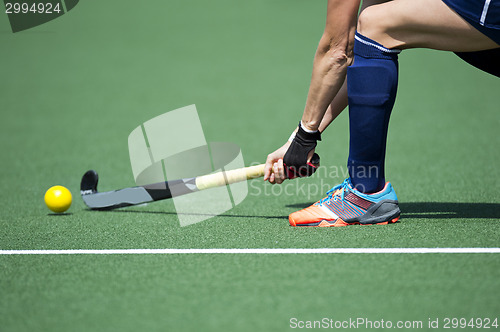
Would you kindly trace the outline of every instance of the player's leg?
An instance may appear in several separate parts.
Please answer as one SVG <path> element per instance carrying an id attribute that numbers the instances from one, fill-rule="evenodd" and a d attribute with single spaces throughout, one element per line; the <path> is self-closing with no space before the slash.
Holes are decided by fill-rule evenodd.
<path id="1" fill-rule="evenodd" d="M 350 153 L 348 162 L 350 177 L 343 184 L 333 188 L 324 199 L 305 209 L 291 214 L 289 218 L 292 226 L 343 226 L 356 223 L 367 224 L 381 224 L 397 221 L 399 214 L 399 209 L 396 196 L 390 184 L 385 184 L 384 171 L 385 148 L 389 119 L 396 93 L 398 75 L 397 48 L 426 47 L 454 51 L 475 51 L 491 49 L 499 46 L 443 5 L 440 0 L 395 0 L 368 8 L 360 15 L 359 30 L 366 34 L 357 33 L 354 48 L 354 61 L 347 74 L 350 126 Z M 384 10 L 390 7 L 394 10 Z"/>
<path id="2" fill-rule="evenodd" d="M 385 184 L 384 164 L 386 141 L 389 120 L 396 93 L 398 74 L 397 57 L 396 53 L 399 48 L 423 47 L 453 51 L 478 51 L 499 47 L 496 43 L 463 19 L 440 0 L 396 0 L 369 7 L 360 14 L 354 49 L 354 62 L 347 74 L 350 122 L 350 149 L 348 165 L 353 185 L 360 190 L 369 193 L 380 190 Z"/>
<path id="3" fill-rule="evenodd" d="M 421 47 L 443 50 L 453 51 L 461 58 L 473 66 L 500 78 L 500 63 L 497 59 L 500 53 L 500 0 L 421 0 L 417 1 L 405 0 L 398 0 L 390 3 L 371 7 L 360 16 L 358 27 L 360 33 L 380 43 L 389 48 L 396 48 L 403 49 Z"/>
<path id="4" fill-rule="evenodd" d="M 354 63 L 348 68 L 347 77 L 347 82 L 349 105 L 349 123 L 350 133 L 348 167 L 352 183 L 357 190 L 366 193 L 374 193 L 385 187 L 385 172 L 384 168 L 386 140 L 390 115 L 394 104 L 397 90 L 398 74 L 398 56 L 399 50 L 390 50 L 375 41 L 356 32 L 354 48 Z"/>
<path id="5" fill-rule="evenodd" d="M 350 146 L 348 164 L 349 173 L 352 184 L 360 191 L 368 193 L 376 192 L 384 187 L 385 183 L 384 165 L 386 136 L 389 117 L 395 100 L 398 76 L 398 67 L 397 58 L 399 51 L 388 50 L 381 45 L 358 34 L 357 33 L 354 46 L 354 61 L 347 73 L 349 105 Z M 380 6 L 388 2 L 376 3 L 361 10 L 360 18 L 374 7 Z"/>
<path id="6" fill-rule="evenodd" d="M 370 7 L 361 13 L 358 23 L 358 32 L 367 37 L 374 40 L 390 49 L 427 48 L 458 52 L 470 52 L 491 49 L 499 47 L 497 43 L 478 30 L 471 24 L 441 0 L 395 0 L 389 2 Z M 489 5 L 493 7 L 494 3 L 499 4 L 492 0 Z M 476 16 L 481 16 L 482 12 L 477 12 Z M 475 2 L 484 4 L 484 0 Z M 484 8 L 480 5 L 479 11 Z"/>
<path id="7" fill-rule="evenodd" d="M 348 105 L 347 90 L 347 85 L 345 81 L 342 86 L 328 108 L 323 118 L 319 127 L 319 131 L 323 132 Z M 371 6 L 383 3 L 392 0 L 366 0 L 362 2 L 360 13 L 362 13 L 365 9 Z"/>
<path id="8" fill-rule="evenodd" d="M 327 193 L 327 197 L 307 208 L 291 214 L 289 218 L 291 226 L 318 226 L 322 227 L 343 226 L 354 224 L 385 224 L 397 221 L 400 213 L 395 192 L 390 184 L 385 184 L 383 173 L 383 164 L 385 152 L 385 137 L 390 111 L 394 102 L 397 83 L 397 51 L 388 50 L 377 44 L 357 35 L 354 46 L 354 62 L 347 70 L 347 93 L 349 101 L 350 139 L 350 150 L 349 167 L 350 179 L 346 179 L 341 185 L 335 187 Z M 374 65 L 367 62 L 373 57 Z M 372 193 L 376 191 L 380 192 L 370 195 L 363 192 Z M 370 8 L 365 1 L 365 7 Z"/>
<path id="9" fill-rule="evenodd" d="M 373 42 L 361 36 L 356 36 L 354 51 L 354 63 L 348 68 L 347 87 L 349 99 L 350 149 L 348 164 L 349 173 L 353 185 L 362 192 L 371 193 L 381 190 L 385 185 L 384 165 L 385 153 L 385 145 L 389 118 L 396 95 L 398 72 L 397 55 L 399 51 L 386 50 L 383 46 Z M 382 6 L 389 1 L 365 1 L 360 15 L 374 7 Z"/>

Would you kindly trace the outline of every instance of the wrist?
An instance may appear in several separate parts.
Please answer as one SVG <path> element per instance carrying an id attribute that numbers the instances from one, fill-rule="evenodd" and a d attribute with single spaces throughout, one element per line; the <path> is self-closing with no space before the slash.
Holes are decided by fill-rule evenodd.
<path id="1" fill-rule="evenodd" d="M 321 133 L 317 130 L 313 131 L 305 129 L 302 124 L 302 120 L 299 124 L 298 129 L 296 135 L 299 138 L 303 140 L 312 141 L 321 141 Z"/>
<path id="2" fill-rule="evenodd" d="M 318 140 L 321 140 L 321 134 L 319 130 L 310 130 L 306 128 L 305 127 L 303 122 L 301 121 L 298 126 L 295 130 L 290 136 L 288 140 L 288 142 L 292 142 L 295 138 L 297 135 L 297 133 L 300 133 L 300 136 L 306 138 Z"/>
<path id="3" fill-rule="evenodd" d="M 312 122 L 308 121 L 304 122 L 302 119 L 299 124 L 302 129 L 306 132 L 312 134 L 318 132 L 318 125 Z"/>

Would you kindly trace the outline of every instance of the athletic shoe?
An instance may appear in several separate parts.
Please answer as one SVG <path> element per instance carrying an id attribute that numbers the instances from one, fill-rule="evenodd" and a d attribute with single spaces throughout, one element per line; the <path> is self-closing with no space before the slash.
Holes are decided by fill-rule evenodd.
<path id="1" fill-rule="evenodd" d="M 378 224 L 383 225 L 398 221 L 400 215 L 400 211 L 396 194 L 391 184 L 387 182 L 384 188 L 379 192 L 371 194 L 365 194 L 354 189 L 348 177 L 342 184 L 338 185 L 327 192 L 327 196 L 314 204 L 304 209 L 290 214 L 289 221 L 291 226 L 330 227 L 346 226 L 356 224 L 366 225 L 369 224 Z"/>

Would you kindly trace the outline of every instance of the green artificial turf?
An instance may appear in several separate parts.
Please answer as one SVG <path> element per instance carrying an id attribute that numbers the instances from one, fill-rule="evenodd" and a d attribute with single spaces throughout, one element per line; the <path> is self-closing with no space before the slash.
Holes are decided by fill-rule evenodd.
<path id="1" fill-rule="evenodd" d="M 28 256 L 3 258 L 1 271 L 2 289 L 9 288 L 8 294 L 2 294 L 2 302 L 10 304 L 2 309 L 4 330 L 25 331 L 41 330 L 54 331 L 138 331 L 195 331 L 282 331 L 289 330 L 293 318 L 303 321 L 329 319 L 341 321 L 362 318 L 374 321 L 421 321 L 426 328 L 429 320 L 439 318 L 442 326 L 446 317 L 498 317 L 498 292 L 491 291 L 500 287 L 498 269 L 491 269 L 491 275 L 478 277 L 478 271 L 486 271 L 485 266 L 499 265 L 496 255 L 436 255 L 431 257 L 414 255 L 349 255 L 271 255 L 265 256 L 231 255 L 105 256 Z M 477 281 L 485 277 L 489 282 Z"/>
<path id="2" fill-rule="evenodd" d="M 108 212 L 88 211 L 79 196 L 79 182 L 86 169 L 95 169 L 100 173 L 100 191 L 134 186 L 127 145 L 128 134 L 140 124 L 156 116 L 187 105 L 196 104 L 207 141 L 231 142 L 240 145 L 246 165 L 262 161 L 288 138 L 299 119 L 305 102 L 315 49 L 323 28 L 326 3 L 317 1 L 149 1 L 145 4 L 120 1 L 81 1 L 71 12 L 43 25 L 13 35 L 5 14 L 0 14 L 1 65 L 0 70 L 0 112 L 1 176 L 0 249 L 236 248 L 500 247 L 500 202 L 498 78 L 479 71 L 449 53 L 414 49 L 401 53 L 399 92 L 391 120 L 387 153 L 387 176 L 395 187 L 403 214 L 400 223 L 387 226 L 356 226 L 333 229 L 299 229 L 288 227 L 287 215 L 321 198 L 326 190 L 343 180 L 348 149 L 348 132 L 346 111 L 324 134 L 318 149 L 324 169 L 314 176 L 273 187 L 259 179 L 250 181 L 248 197 L 237 207 L 195 225 L 180 227 L 171 200 Z M 364 318 L 376 320 L 420 320 L 427 324 L 428 319 L 500 317 L 500 256 L 496 254 L 385 254 L 211 255 L 192 255 L 0 256 L 0 331 L 290 331 L 290 318 L 305 320 Z M 56 183 L 70 188 L 74 202 L 66 215 L 52 215 L 43 203 L 43 193 Z"/>

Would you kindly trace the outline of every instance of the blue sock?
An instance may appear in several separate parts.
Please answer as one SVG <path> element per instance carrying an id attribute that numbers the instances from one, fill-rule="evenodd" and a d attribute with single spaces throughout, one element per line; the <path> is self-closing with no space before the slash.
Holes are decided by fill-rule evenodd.
<path id="1" fill-rule="evenodd" d="M 398 56 L 399 50 L 389 50 L 378 43 L 356 32 L 354 48 L 354 61 L 347 71 L 347 82 L 349 106 L 350 143 L 349 148 L 348 169 L 352 184 L 357 190 L 367 193 L 372 193 L 383 189 L 385 182 L 385 174 L 384 165 L 389 118 L 393 107 L 397 91 L 398 73 Z"/>

